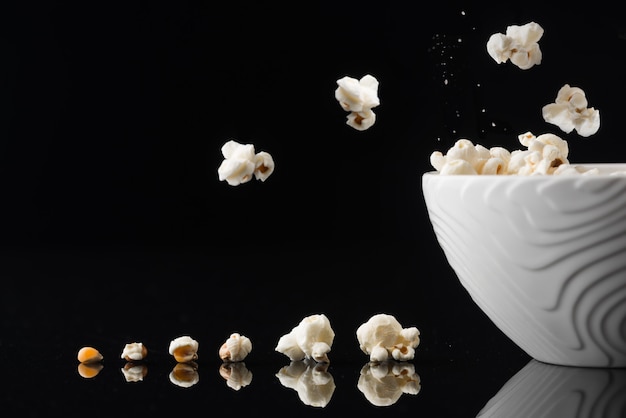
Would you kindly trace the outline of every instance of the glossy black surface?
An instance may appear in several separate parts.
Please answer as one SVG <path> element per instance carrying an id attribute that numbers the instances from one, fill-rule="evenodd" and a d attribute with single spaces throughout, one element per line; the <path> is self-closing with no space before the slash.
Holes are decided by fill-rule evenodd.
<path id="1" fill-rule="evenodd" d="M 166 414 L 317 416 L 476 416 L 495 394 L 531 360 L 488 320 L 466 293 L 446 261 L 431 230 L 419 183 L 434 150 L 446 151 L 461 136 L 487 146 L 518 148 L 518 134 L 553 132 L 568 140 L 572 162 L 624 162 L 617 150 L 622 143 L 626 32 L 622 15 L 603 3 L 564 8 L 538 3 L 486 5 L 440 2 L 423 9 L 387 2 L 365 5 L 352 2 L 282 6 L 262 3 L 162 2 L 48 2 L 4 2 L 0 8 L 0 47 L 2 51 L 0 110 L 0 273 L 2 279 L 0 353 L 4 383 L 0 401 L 4 414 L 26 416 L 127 416 Z M 378 311 L 392 314 L 405 326 L 418 326 L 422 339 L 412 364 L 422 386 L 418 394 L 403 394 L 393 406 L 375 407 L 356 386 L 367 358 L 358 348 L 355 329 Z M 274 349 L 279 338 L 312 313 L 326 313 L 336 333 L 328 370 L 337 388 L 324 408 L 306 405 L 295 390 L 282 385 L 276 375 L 290 361 Z M 589 139 L 562 132 L 542 120 L 541 107 L 553 101 L 564 83 L 581 87 L 601 114 L 601 130 Z M 489 35 L 531 20 L 544 26 L 542 64 L 524 72 L 510 63 L 497 65 L 484 48 Z M 221 145 L 232 138 L 273 155 L 277 169 L 266 182 L 253 181 L 234 188 L 217 179 Z M 349 127 L 334 95 L 336 80 L 346 75 L 357 78 L 372 73 L 380 83 L 376 125 L 361 133 Z M 218 347 L 234 330 L 250 337 L 254 348 L 244 364 L 254 378 L 237 392 L 219 374 Z M 198 383 L 186 389 L 168 380 L 175 363 L 166 351 L 170 340 L 185 333 L 199 340 Z M 142 341 L 148 346 L 147 373 L 142 382 L 126 382 L 120 353 L 127 342 Z M 105 356 L 100 373 L 90 380 L 78 375 L 76 353 L 83 345 L 95 345 Z"/>

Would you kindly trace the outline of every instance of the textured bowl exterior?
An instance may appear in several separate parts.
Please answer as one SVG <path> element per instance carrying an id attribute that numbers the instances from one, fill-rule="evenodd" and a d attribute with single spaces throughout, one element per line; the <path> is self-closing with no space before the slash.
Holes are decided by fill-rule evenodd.
<path id="1" fill-rule="evenodd" d="M 434 171 L 422 175 L 422 191 L 436 238 L 453 270 L 473 300 L 508 337 L 535 359 L 552 364 L 588 367 L 626 367 L 626 175 L 608 175 L 613 170 L 626 171 L 626 164 L 586 164 L 598 168 L 605 174 L 585 176 L 519 176 L 455 175 L 441 176 Z"/>

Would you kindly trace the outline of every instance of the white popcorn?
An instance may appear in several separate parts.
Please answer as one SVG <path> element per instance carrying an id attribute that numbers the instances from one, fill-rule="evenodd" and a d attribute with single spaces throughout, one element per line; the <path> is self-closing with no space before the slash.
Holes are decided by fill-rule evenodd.
<path id="1" fill-rule="evenodd" d="M 361 112 L 351 112 L 347 117 L 347 124 L 352 127 L 358 130 L 362 131 L 367 129 L 371 127 L 374 123 L 376 119 L 375 113 L 369 109 L 367 109 Z"/>
<path id="2" fill-rule="evenodd" d="M 197 352 L 199 347 L 199 343 L 194 339 L 189 336 L 182 336 L 176 338 L 170 342 L 168 351 L 170 355 L 174 356 L 177 362 L 181 363 L 188 362 L 194 360 L 198 358 Z"/>
<path id="3" fill-rule="evenodd" d="M 421 389 L 421 381 L 420 377 L 415 371 L 414 364 L 403 362 L 399 363 L 392 360 L 379 363 L 368 363 L 361 369 L 357 387 L 374 406 L 389 406 L 395 404 L 403 394 L 409 394 L 414 395 L 418 394 Z"/>
<path id="4" fill-rule="evenodd" d="M 538 24 L 533 21 L 521 26 L 515 25 L 508 26 L 505 34 L 499 33 L 492 34 L 487 43 L 487 50 L 490 56 L 499 64 L 507 62 L 509 60 L 521 69 L 525 70 L 541 63 L 542 55 L 538 42 L 541 38 L 544 32 L 543 28 Z"/>
<path id="5" fill-rule="evenodd" d="M 580 136 L 587 137 L 594 134 L 598 131 L 600 124 L 600 119 L 599 110 L 589 107 L 585 93 L 582 89 L 566 84 L 559 89 L 555 102 L 550 104 L 545 105 L 542 109 L 542 116 L 546 122 L 556 125 L 564 132 L 569 133 L 575 129 Z"/>
<path id="6" fill-rule="evenodd" d="M 282 385 L 296 391 L 300 399 L 305 405 L 323 408 L 329 403 L 335 390 L 335 384 L 332 375 L 327 371 L 328 367 L 328 363 L 312 364 L 312 360 L 308 359 L 307 360 L 291 362 L 289 366 L 282 367 L 276 375 Z"/>
<path id="7" fill-rule="evenodd" d="M 137 361 L 142 360 L 146 357 L 147 353 L 147 348 L 141 343 L 134 342 L 136 343 L 132 343 L 126 344 L 121 354 L 121 358 L 125 359 L 128 361 Z"/>
<path id="8" fill-rule="evenodd" d="M 478 174 L 477 172 L 468 161 L 461 159 L 453 159 L 446 162 L 441 169 L 440 174 L 445 175 L 467 175 Z"/>
<path id="9" fill-rule="evenodd" d="M 569 164 L 568 157 L 569 148 L 566 141 L 553 134 L 543 134 L 535 137 L 532 133 L 528 132 L 518 136 L 519 141 L 527 147 L 527 152 L 523 154 L 517 154 L 518 159 L 515 161 L 516 171 L 515 173 L 520 175 L 543 174 L 553 174 L 557 167 L 563 164 Z"/>
<path id="10" fill-rule="evenodd" d="M 315 360 L 317 362 L 329 362 L 328 353 L 331 349 L 335 334 L 326 315 L 322 314 L 315 314 L 306 317 L 295 327 L 289 333 L 282 336 L 279 340 L 275 350 L 287 356 L 293 361 L 298 361 L 306 358 Z"/>
<path id="11" fill-rule="evenodd" d="M 225 361 L 236 362 L 243 361 L 252 349 L 252 345 L 251 341 L 248 337 L 240 335 L 239 333 L 232 333 L 219 349 L 219 355 L 221 359 Z"/>
<path id="12" fill-rule="evenodd" d="M 338 86 L 335 91 L 335 98 L 343 109 L 351 113 L 347 117 L 347 124 L 356 129 L 362 131 L 370 128 L 376 122 L 376 116 L 372 110 L 380 104 L 378 96 L 378 89 L 379 83 L 377 79 L 371 75 L 367 74 L 359 80 L 348 76 L 343 77 L 336 82 Z"/>
<path id="13" fill-rule="evenodd" d="M 228 184 L 234 186 L 245 183 L 251 180 L 253 176 L 259 180 L 264 181 L 273 173 L 275 166 L 272 156 L 266 152 L 255 153 L 254 145 L 250 144 L 241 144 L 234 140 L 229 140 L 221 148 L 222 153 L 225 158 L 218 168 L 218 174 L 220 182 L 226 180 Z"/>
<path id="14" fill-rule="evenodd" d="M 365 323 L 357 328 L 356 334 L 360 348 L 364 353 L 370 355 L 370 361 L 377 362 L 381 362 L 392 358 L 399 361 L 404 361 L 413 359 L 415 354 L 415 348 L 420 344 L 420 331 L 415 327 L 403 328 L 393 315 L 380 313 L 373 316 Z"/>

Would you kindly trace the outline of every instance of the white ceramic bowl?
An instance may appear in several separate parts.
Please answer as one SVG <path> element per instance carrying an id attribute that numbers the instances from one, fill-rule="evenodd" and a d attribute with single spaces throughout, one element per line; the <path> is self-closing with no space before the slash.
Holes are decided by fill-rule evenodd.
<path id="1" fill-rule="evenodd" d="M 614 172 L 626 171 L 626 164 L 577 164 L 599 168 L 601 174 L 584 176 L 440 175 L 434 171 L 422 175 L 422 191 L 436 238 L 453 270 L 473 300 L 504 333 L 534 359 L 552 364 L 587 367 L 626 367 L 626 175 L 610 175 Z"/>

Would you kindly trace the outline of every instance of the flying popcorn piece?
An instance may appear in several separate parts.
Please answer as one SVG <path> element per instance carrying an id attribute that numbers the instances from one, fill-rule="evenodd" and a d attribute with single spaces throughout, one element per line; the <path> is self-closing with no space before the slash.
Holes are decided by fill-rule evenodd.
<path id="1" fill-rule="evenodd" d="M 238 362 L 244 360 L 246 357 L 252 350 L 252 345 L 251 341 L 248 337 L 240 335 L 239 333 L 232 333 L 228 339 L 223 343 L 219 350 L 219 355 L 222 360 L 232 362 Z"/>
<path id="2" fill-rule="evenodd" d="M 221 151 L 224 159 L 218 168 L 218 176 L 220 181 L 225 181 L 232 186 L 236 186 L 250 181 L 253 177 L 264 182 L 274 171 L 275 165 L 273 158 L 270 154 L 264 151 L 255 154 L 255 146 L 251 144 L 242 144 L 234 140 L 229 140 L 222 146 Z"/>
<path id="3" fill-rule="evenodd" d="M 588 107 L 588 102 L 584 91 L 578 87 L 572 87 L 567 83 L 559 89 L 555 102 L 550 104 L 545 105 L 542 109 L 542 116 L 546 122 L 556 125 L 564 132 L 569 133 L 575 129 L 580 136 L 587 137 L 594 134 L 598 131 L 600 124 L 600 117 L 599 110 L 592 107 Z"/>
<path id="4" fill-rule="evenodd" d="M 336 387 L 333 377 L 328 371 L 328 363 L 312 364 L 312 360 L 309 359 L 305 360 L 291 362 L 289 366 L 282 367 L 276 375 L 282 385 L 296 391 L 300 399 L 305 405 L 322 408 L 327 406 L 331 399 Z"/>
<path id="5" fill-rule="evenodd" d="M 510 61 L 521 69 L 525 70 L 541 63 L 542 59 L 542 53 L 538 43 L 544 33 L 544 29 L 538 24 L 533 21 L 521 26 L 515 25 L 508 26 L 505 34 L 499 33 L 492 34 L 487 43 L 487 50 L 490 56 L 499 64 Z"/>
<path id="6" fill-rule="evenodd" d="M 335 91 L 335 98 L 343 109 L 351 113 L 347 117 L 347 124 L 356 129 L 362 131 L 369 129 L 376 122 L 376 114 L 371 110 L 379 105 L 378 91 L 379 83 L 377 79 L 371 75 L 367 74 L 359 80 L 348 76 L 343 77 L 336 82 L 338 86 Z"/>
<path id="7" fill-rule="evenodd" d="M 335 334 L 326 315 L 322 314 L 316 314 L 305 317 L 290 333 L 281 336 L 275 350 L 287 356 L 293 361 L 297 361 L 305 359 L 312 359 L 318 362 L 329 363 L 328 353 L 331 349 Z"/>
<path id="8" fill-rule="evenodd" d="M 389 406 L 395 404 L 403 394 L 417 395 L 421 389 L 421 380 L 419 375 L 415 371 L 414 364 L 389 360 L 381 363 L 368 363 L 361 369 L 357 387 L 372 404 L 376 406 Z"/>
<path id="9" fill-rule="evenodd" d="M 373 316 L 365 323 L 364 323 L 357 329 L 356 334 L 360 348 L 364 353 L 370 356 L 370 361 L 375 362 L 381 362 L 392 358 L 399 361 L 405 361 L 413 359 L 415 354 L 415 348 L 420 344 L 420 331 L 415 327 L 403 328 L 394 316 L 381 313 Z"/>

